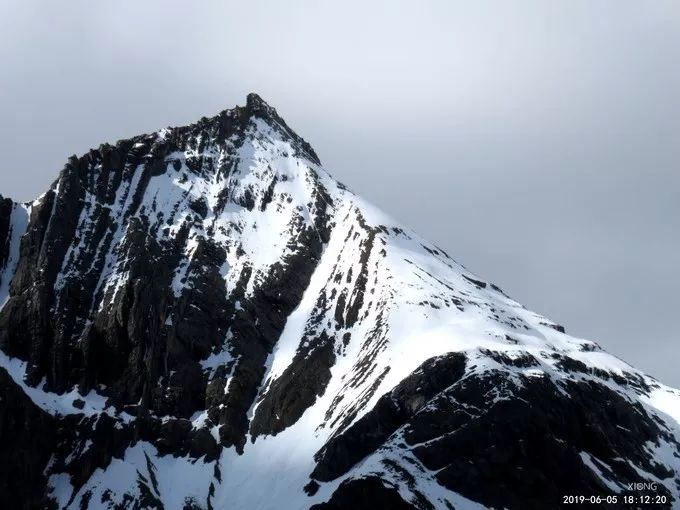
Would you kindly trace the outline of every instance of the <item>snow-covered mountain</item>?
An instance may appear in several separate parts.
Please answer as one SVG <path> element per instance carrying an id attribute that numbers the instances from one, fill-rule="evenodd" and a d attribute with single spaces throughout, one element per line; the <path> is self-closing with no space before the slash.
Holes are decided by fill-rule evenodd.
<path id="1" fill-rule="evenodd" d="M 4 508 L 326 509 L 399 508 L 558 508 L 568 496 L 617 496 L 621 508 L 624 495 L 651 495 L 664 507 L 680 508 L 680 394 L 603 351 L 596 343 L 566 335 L 563 328 L 512 300 L 500 288 L 465 269 L 441 249 L 417 236 L 352 193 L 324 170 L 314 151 L 258 95 L 250 94 L 246 104 L 185 127 L 163 129 L 72 157 L 48 192 L 29 204 L 0 199 L 0 499 Z M 607 507 L 605 498 L 588 508 Z"/>

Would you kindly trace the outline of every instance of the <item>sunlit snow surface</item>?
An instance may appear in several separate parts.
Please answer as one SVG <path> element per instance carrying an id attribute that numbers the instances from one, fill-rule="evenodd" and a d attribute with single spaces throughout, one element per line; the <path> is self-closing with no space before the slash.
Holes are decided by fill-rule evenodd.
<path id="1" fill-rule="evenodd" d="M 313 457 L 345 418 L 358 409 L 354 422 L 371 409 L 379 398 L 431 357 L 454 351 L 467 353 L 470 371 L 503 370 L 532 377 L 579 380 L 591 376 L 557 369 L 551 354 L 556 352 L 609 372 L 639 374 L 653 390 L 647 395 L 609 381 L 599 381 L 663 417 L 680 439 L 680 393 L 664 386 L 602 350 L 595 343 L 560 333 L 551 321 L 528 310 L 491 285 L 463 268 L 438 248 L 397 223 L 337 183 L 315 163 L 300 155 L 265 122 L 255 119 L 245 143 L 238 147 L 236 168 L 228 174 L 187 172 L 186 161 L 198 155 L 194 148 L 168 156 L 166 173 L 152 178 L 136 211 L 130 211 L 142 168 L 131 169 L 131 179 L 119 188 L 110 213 L 116 220 L 115 240 L 105 254 L 106 264 L 99 283 L 103 295 L 114 296 L 127 277 L 127 262 L 119 253 L 131 216 L 152 210 L 164 213 L 164 219 L 173 218 L 157 235 L 175 237 L 192 200 L 206 200 L 208 216 L 192 223 L 182 262 L 174 276 L 171 291 L 180 296 L 198 240 L 209 235 L 226 246 L 240 246 L 246 256 L 236 257 L 232 249 L 221 271 L 227 295 L 235 288 L 246 262 L 259 275 L 289 252 L 287 231 L 296 227 L 290 223 L 300 213 L 307 225 L 313 225 L 316 186 L 323 186 L 333 200 L 334 227 L 299 307 L 289 316 L 285 328 L 268 361 L 260 395 L 291 363 L 307 330 L 333 330 L 338 340 L 331 380 L 325 391 L 296 423 L 274 436 L 250 437 L 241 456 L 232 448 L 223 450 L 218 462 L 159 455 L 154 446 L 140 441 L 126 451 L 124 459 L 114 459 L 105 470 L 99 469 L 75 495 L 67 474 L 52 475 L 49 483 L 60 507 L 77 508 L 81 495 L 90 490 L 93 502 L 99 502 L 104 491 L 110 491 L 111 501 L 120 501 L 126 492 L 134 493 L 139 476 L 148 481 L 167 509 L 181 508 L 188 500 L 205 506 L 208 493 L 213 508 L 246 509 L 299 509 L 327 500 L 342 481 L 385 470 L 380 461 L 393 455 L 411 455 L 389 450 L 390 441 L 397 443 L 401 430 L 396 431 L 385 448 L 379 449 L 335 481 L 323 484 L 312 498 L 302 491 L 315 465 Z M 129 415 L 115 415 L 96 391 L 81 397 L 76 390 L 60 396 L 23 383 L 25 364 L 1 354 L 0 363 L 36 404 L 52 414 L 107 413 L 125 422 Z M 360 258 L 371 228 L 374 232 L 373 246 L 366 264 L 366 286 L 358 321 L 349 329 L 336 330 L 330 317 L 312 324 L 318 296 L 356 292 Z M 446 499 L 458 509 L 482 507 L 446 489 L 413 457 L 410 464 L 419 492 L 441 507 Z M 4 269 L 0 294 L 0 307 L 7 298 L 9 280 L 18 258 L 19 239 L 25 230 L 29 209 L 18 205 L 12 215 L 11 258 Z M 541 362 L 540 369 L 510 369 L 482 354 L 482 349 L 504 352 L 513 357 L 528 352 Z M 239 205 L 238 194 L 251 190 L 260 194 L 274 182 L 274 206 L 250 211 Z M 208 372 L 231 361 L 228 334 L 222 351 L 211 354 L 202 364 Z M 649 445 L 650 451 L 678 472 L 680 464 L 669 444 Z M 78 268 L 65 263 L 86 247 L 81 243 L 70 246 L 57 287 Z M 213 160 L 216 167 L 227 157 L 208 142 L 200 155 Z M 407 501 L 414 498 L 413 492 L 387 471 L 382 477 L 393 482 Z M 79 219 L 79 231 L 87 232 L 92 220 L 87 207 Z M 195 427 L 205 426 L 206 413 L 197 413 L 192 420 Z M 232 195 L 221 210 L 217 204 L 225 187 Z M 597 466 L 585 452 L 581 459 L 600 477 Z M 75 397 L 86 402 L 83 411 L 71 405 Z M 678 489 L 668 480 L 667 488 L 678 498 Z M 340 340 L 346 331 L 352 334 L 346 346 Z M 258 280 L 250 278 L 249 294 Z M 251 418 L 259 403 L 257 399 L 250 412 Z M 94 196 L 85 199 L 94 208 Z M 166 130 L 154 135 L 162 140 Z M 215 477 L 216 464 L 222 476 Z"/>

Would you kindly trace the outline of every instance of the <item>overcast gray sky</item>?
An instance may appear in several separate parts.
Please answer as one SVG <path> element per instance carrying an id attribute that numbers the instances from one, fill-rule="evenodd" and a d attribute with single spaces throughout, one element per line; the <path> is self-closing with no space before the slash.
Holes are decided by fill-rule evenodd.
<path id="1" fill-rule="evenodd" d="M 295 130 L 313 144 L 328 170 L 354 190 L 449 252 L 471 270 L 503 287 L 513 298 L 565 325 L 570 333 L 599 341 L 606 349 L 666 382 L 680 388 L 678 316 L 680 311 L 680 8 L 678 1 L 585 0 L 502 2 L 469 1 L 373 2 L 264 1 L 242 2 L 119 1 L 115 2 L 0 0 L 0 193 L 25 201 L 45 191 L 69 156 L 105 142 L 188 122 L 243 102 L 247 93 L 255 90 L 274 106 Z"/>

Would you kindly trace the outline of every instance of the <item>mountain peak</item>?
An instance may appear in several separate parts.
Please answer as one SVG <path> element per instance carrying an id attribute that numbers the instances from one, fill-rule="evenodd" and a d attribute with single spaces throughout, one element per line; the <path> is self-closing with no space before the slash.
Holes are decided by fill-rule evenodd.
<path id="1" fill-rule="evenodd" d="M 246 107 L 250 109 L 264 108 L 269 109 L 273 109 L 258 93 L 252 92 L 247 95 L 246 102 Z"/>
<path id="2" fill-rule="evenodd" d="M 310 160 L 319 165 L 321 164 L 318 156 L 310 144 L 295 132 L 278 113 L 276 109 L 266 102 L 261 96 L 254 92 L 250 92 L 247 96 L 245 109 L 252 115 L 269 121 L 279 128 L 283 135 L 295 141 L 299 148 Z"/>

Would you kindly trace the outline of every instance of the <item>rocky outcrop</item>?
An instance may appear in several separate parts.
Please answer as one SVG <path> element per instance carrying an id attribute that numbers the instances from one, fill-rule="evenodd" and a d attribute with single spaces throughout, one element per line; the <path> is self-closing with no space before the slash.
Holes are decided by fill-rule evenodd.
<path id="1" fill-rule="evenodd" d="M 342 510 L 350 508 L 360 510 L 372 510 L 378 508 L 388 508 L 398 510 L 413 510 L 419 507 L 408 503 L 401 497 L 397 488 L 386 483 L 377 476 L 372 476 L 343 482 L 328 502 L 317 504 L 311 507 L 311 510 Z"/>
<path id="2" fill-rule="evenodd" d="M 380 398 L 373 409 L 340 434 L 332 437 L 315 457 L 317 464 L 311 476 L 316 480 L 325 481 L 333 480 L 345 473 L 358 462 L 372 453 L 386 442 L 398 429 L 402 427 L 441 392 L 452 385 L 464 375 L 466 362 L 464 354 L 452 353 L 440 358 L 430 359 L 391 391 Z"/>
<path id="3" fill-rule="evenodd" d="M 0 269 L 5 268 L 9 254 L 9 250 L 10 248 L 9 243 L 11 231 L 11 215 L 14 204 L 12 200 L 7 198 L 3 198 L 0 194 Z M 0 271 L 0 279 L 2 275 Z M 1 279 L 0 284 L 2 284 Z"/>
<path id="4" fill-rule="evenodd" d="M 300 237 L 295 239 L 301 249 L 286 257 L 281 263 L 275 263 L 261 286 L 253 294 L 252 298 L 242 302 L 242 309 L 236 313 L 232 327 L 233 339 L 233 356 L 237 358 L 232 374 L 237 385 L 235 391 L 229 392 L 218 404 L 221 408 L 215 420 L 220 424 L 220 436 L 222 443 L 229 446 L 235 445 L 241 452 L 245 443 L 249 422 L 248 411 L 253 404 L 265 374 L 265 364 L 285 325 L 287 317 L 299 303 L 320 256 L 323 240 L 311 229 L 301 231 Z"/>
<path id="5" fill-rule="evenodd" d="M 51 508 L 51 504 L 47 496 L 46 478 L 43 473 L 56 446 L 56 424 L 54 418 L 34 404 L 14 382 L 5 369 L 0 368 L 0 459 L 0 492 L 5 507 L 19 509 Z"/>
<path id="6" fill-rule="evenodd" d="M 460 360 L 441 358 L 427 363 L 389 394 L 384 396 L 373 409 L 342 434 L 331 439 L 317 456 L 317 466 L 311 477 L 327 482 L 345 473 L 355 462 L 366 458 L 378 448 L 388 451 L 402 450 L 412 452 L 412 459 L 434 475 L 437 482 L 454 492 L 491 508 L 516 508 L 537 509 L 561 507 L 565 495 L 594 494 L 613 494 L 608 484 L 621 485 L 618 505 L 600 501 L 601 507 L 625 507 L 623 496 L 640 494 L 627 488 L 638 484 L 655 489 L 647 492 L 670 508 L 674 497 L 658 480 L 674 481 L 676 473 L 648 458 L 648 445 L 667 443 L 680 446 L 670 430 L 640 405 L 634 405 L 602 383 L 569 381 L 557 384 L 546 377 L 523 377 L 516 379 L 501 371 L 460 379 L 463 372 Z M 394 482 L 378 483 L 380 471 L 366 477 L 344 481 L 321 508 L 348 508 L 352 499 L 373 501 L 375 491 L 392 493 L 375 497 L 395 498 L 398 493 L 392 489 Z M 388 459 L 382 461 L 383 468 L 392 472 L 404 485 L 416 489 L 414 476 Z M 432 508 L 431 504 L 416 499 L 404 508 Z M 443 368 L 453 361 L 458 369 Z"/>

